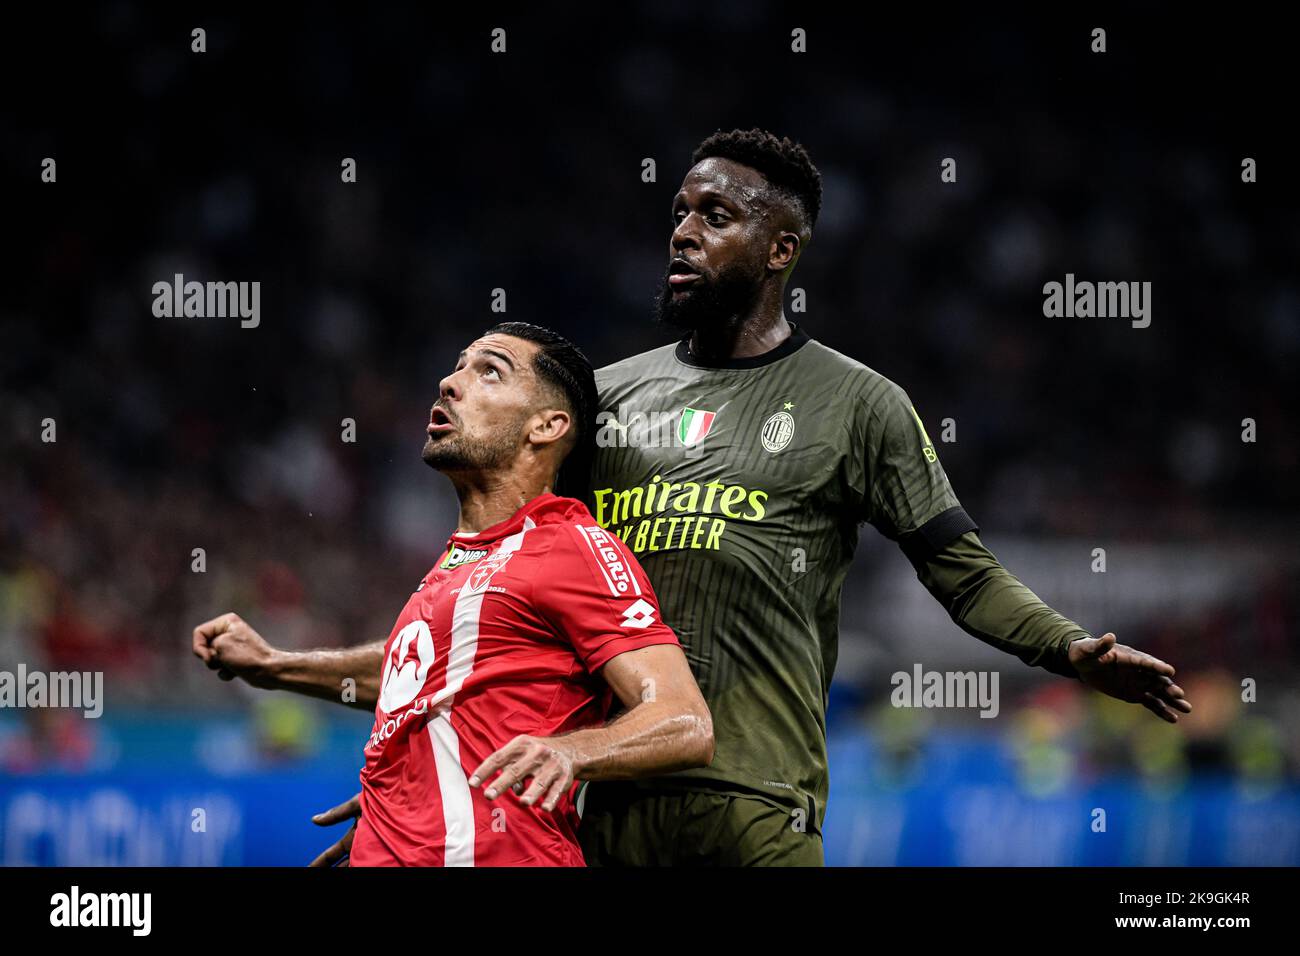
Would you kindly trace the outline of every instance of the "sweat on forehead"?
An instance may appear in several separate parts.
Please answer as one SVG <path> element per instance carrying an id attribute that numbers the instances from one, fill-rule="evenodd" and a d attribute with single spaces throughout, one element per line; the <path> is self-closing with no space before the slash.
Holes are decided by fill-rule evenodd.
<path id="1" fill-rule="evenodd" d="M 740 206 L 746 213 L 757 219 L 764 220 L 786 213 L 797 218 L 797 214 L 785 192 L 766 178 L 761 172 L 730 160 L 715 157 L 703 160 L 687 176 L 682 185 L 682 193 L 696 191 L 715 192 Z M 704 169 L 706 164 L 718 164 L 710 169 Z"/>
<path id="2" fill-rule="evenodd" d="M 689 186 L 712 186 L 720 192 L 752 203 L 761 198 L 770 186 L 763 174 L 752 168 L 728 159 L 717 157 L 711 157 L 701 161 L 687 175 L 683 183 L 684 190 Z"/>

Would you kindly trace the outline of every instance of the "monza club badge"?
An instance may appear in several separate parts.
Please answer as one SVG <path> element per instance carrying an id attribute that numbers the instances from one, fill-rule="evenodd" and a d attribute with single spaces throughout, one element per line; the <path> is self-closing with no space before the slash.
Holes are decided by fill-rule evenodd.
<path id="1" fill-rule="evenodd" d="M 710 431 L 716 418 L 717 412 L 684 407 L 678 425 L 678 437 L 683 446 L 690 447 L 696 445 L 704 439 Z"/>
<path id="2" fill-rule="evenodd" d="M 468 578 L 467 586 L 470 591 L 478 591 L 484 589 L 492 576 L 506 564 L 512 555 L 514 551 L 497 551 L 482 559 L 481 561 Z"/>

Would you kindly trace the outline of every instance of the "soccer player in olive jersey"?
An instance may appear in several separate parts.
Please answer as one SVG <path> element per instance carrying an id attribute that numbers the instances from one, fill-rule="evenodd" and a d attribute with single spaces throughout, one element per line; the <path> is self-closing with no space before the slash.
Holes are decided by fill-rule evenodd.
<path id="1" fill-rule="evenodd" d="M 786 280 L 811 238 L 821 203 L 821 178 L 803 147 L 758 129 L 711 135 L 700 145 L 672 206 L 669 264 L 658 306 L 660 319 L 686 333 L 680 341 L 598 370 L 600 427 L 587 504 L 599 524 L 618 535 L 639 559 L 659 598 L 665 621 L 676 631 L 713 716 L 715 751 L 710 767 L 633 782 L 596 781 L 585 786 L 579 837 L 588 865 L 820 865 L 827 786 L 825 711 L 837 650 L 840 592 L 863 522 L 897 542 L 925 586 L 964 631 L 1031 664 L 1146 708 L 1170 723 L 1192 710 L 1168 663 L 1119 643 L 1112 632 L 1097 637 L 1055 612 L 1008 572 L 980 541 L 977 524 L 961 506 L 906 391 L 877 372 L 816 342 L 806 329 L 789 322 L 782 309 Z M 287 656 L 264 645 L 231 643 L 208 664 L 276 686 L 326 696 L 342 678 L 378 669 L 378 651 L 368 647 Z M 324 825 L 355 813 L 355 800 L 316 818 Z M 371 688 L 358 679 L 358 702 Z M 337 843 L 322 858 L 342 853 Z"/>
<path id="2" fill-rule="evenodd" d="M 692 354 L 688 339 L 615 364 L 596 373 L 603 409 L 589 507 L 598 523 L 621 538 L 647 570 L 715 717 L 716 754 L 708 769 L 643 783 L 638 792 L 705 784 L 781 806 L 771 822 L 790 834 L 755 849 L 773 854 L 790 845 L 799 859 L 812 863 L 820 847 L 791 828 L 801 810 L 808 831 L 819 832 L 827 797 L 825 706 L 836 658 L 841 589 L 864 521 L 920 557 L 955 540 L 972 556 L 980 551 L 974 523 L 960 505 L 905 391 L 878 373 L 814 340 L 798 326 L 780 345 L 758 356 L 708 361 Z M 991 606 L 976 605 L 964 623 L 996 646 L 1059 674 L 1074 676 L 1065 649 L 1083 630 L 1050 612 L 1031 631 L 1002 630 L 1001 619 L 1027 596 L 1014 588 Z M 603 808 L 602 787 L 591 786 L 587 807 Z M 674 415 L 639 414 L 635 410 L 674 410 Z M 589 839 L 594 818 L 590 811 L 582 830 Z"/>
<path id="3" fill-rule="evenodd" d="M 1191 709 L 1168 664 L 1089 632 L 1053 611 L 1006 571 L 980 541 L 976 523 L 961 506 L 907 392 L 878 372 L 815 341 L 782 313 L 784 283 L 810 238 L 821 200 L 820 178 L 803 148 L 759 130 L 715 134 L 702 143 L 673 203 L 669 266 L 659 302 L 660 319 L 688 333 L 681 341 L 597 370 L 601 430 L 588 504 L 598 523 L 621 537 L 643 563 L 714 716 L 715 756 L 711 766 L 659 778 L 588 785 L 580 836 L 589 865 L 724 864 L 819 864 L 828 785 L 825 710 L 837 652 L 840 594 L 863 522 L 900 544 L 924 584 L 964 630 L 1025 662 L 1146 705 L 1168 721 Z"/>

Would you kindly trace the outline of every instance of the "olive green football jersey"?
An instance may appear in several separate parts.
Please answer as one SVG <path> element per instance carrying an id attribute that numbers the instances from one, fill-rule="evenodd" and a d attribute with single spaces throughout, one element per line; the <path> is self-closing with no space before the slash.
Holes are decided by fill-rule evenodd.
<path id="1" fill-rule="evenodd" d="M 692 357 L 685 340 L 621 361 L 596 372 L 601 407 L 589 505 L 598 522 L 630 545 L 652 581 L 665 619 L 681 641 L 714 718 L 715 756 L 712 766 L 671 775 L 655 782 L 691 786 L 693 781 L 753 791 L 809 812 L 809 825 L 820 828 L 828 791 L 825 712 L 837 652 L 841 591 L 864 521 L 895 541 L 920 531 L 937 546 L 976 527 L 959 505 L 924 426 L 903 389 L 872 369 L 813 340 L 799 327 L 783 344 L 762 356 L 706 366 Z"/>

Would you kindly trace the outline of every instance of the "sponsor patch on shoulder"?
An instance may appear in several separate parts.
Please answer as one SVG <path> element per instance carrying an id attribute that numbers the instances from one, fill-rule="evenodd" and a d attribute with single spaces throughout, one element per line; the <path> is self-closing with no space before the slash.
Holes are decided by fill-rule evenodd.
<path id="1" fill-rule="evenodd" d="M 598 563 L 601 572 L 613 596 L 620 596 L 631 591 L 639 596 L 641 592 L 639 586 L 624 560 L 621 549 L 615 544 L 614 535 L 599 526 L 584 526 L 578 525 L 578 529 Z"/>

